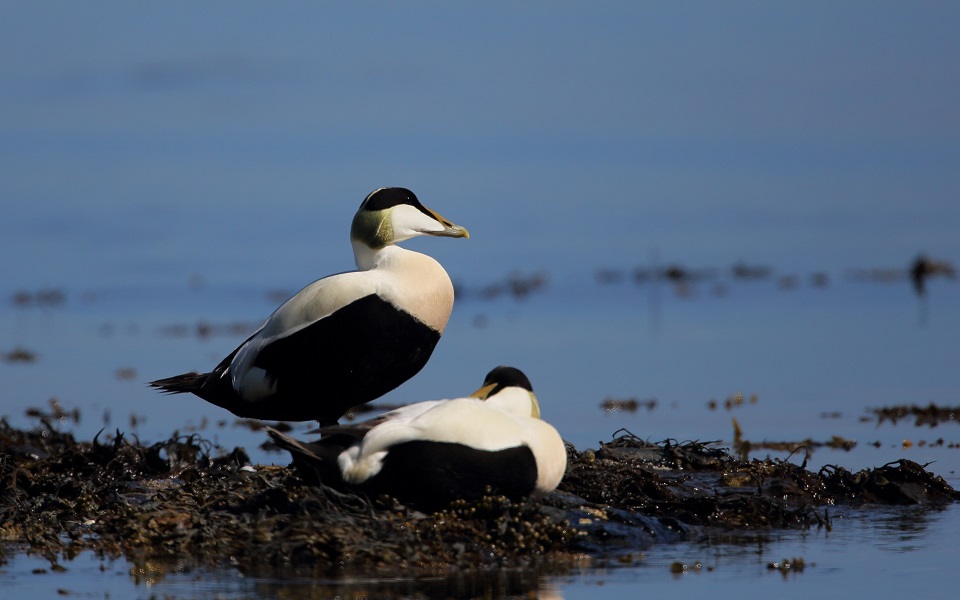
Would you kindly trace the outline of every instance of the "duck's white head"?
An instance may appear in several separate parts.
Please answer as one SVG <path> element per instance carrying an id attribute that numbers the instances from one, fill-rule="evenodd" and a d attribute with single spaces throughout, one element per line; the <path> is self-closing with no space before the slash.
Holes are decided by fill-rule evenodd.
<path id="1" fill-rule="evenodd" d="M 354 245 L 361 244 L 373 250 L 379 249 L 413 237 L 425 235 L 460 238 L 469 238 L 469 233 L 466 228 L 456 225 L 444 218 L 436 212 L 422 205 L 413 192 L 405 188 L 390 187 L 378 189 L 369 194 L 362 203 L 352 222 L 351 231 L 351 239 Z"/>
<path id="2" fill-rule="evenodd" d="M 523 372 L 513 367 L 505 366 L 498 366 L 488 373 L 481 387 L 471 395 L 514 415 L 524 417 L 540 418 L 540 412 L 538 400 L 532 389 L 532 384 Z"/>

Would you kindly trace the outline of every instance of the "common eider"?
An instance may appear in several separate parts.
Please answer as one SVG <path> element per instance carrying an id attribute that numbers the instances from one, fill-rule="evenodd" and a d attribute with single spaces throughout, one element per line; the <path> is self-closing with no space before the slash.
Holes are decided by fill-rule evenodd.
<path id="1" fill-rule="evenodd" d="M 566 448 L 557 430 L 541 419 L 538 401 L 526 376 L 518 369 L 500 366 L 488 373 L 482 387 L 469 397 L 421 402 L 397 409 L 365 422 L 322 428 L 320 441 L 306 444 L 267 427 L 268 433 L 276 444 L 290 452 L 298 472 L 309 482 L 364 493 L 372 497 L 385 494 L 422 509 L 438 509 L 457 499 L 476 499 L 487 493 L 500 494 L 513 498 L 550 492 L 558 485 L 566 470 Z"/>
<path id="2" fill-rule="evenodd" d="M 332 275 L 311 283 L 279 307 L 260 328 L 208 373 L 188 373 L 151 382 L 151 386 L 169 394 L 189 392 L 245 418 L 294 421 L 318 420 L 322 426 L 334 424 L 349 409 L 378 398 L 417 374 L 428 361 L 448 322 L 455 294 L 449 275 L 434 258 L 394 245 L 410 238 L 423 235 L 468 238 L 469 232 L 422 205 L 411 190 L 393 187 L 377 189 L 366 197 L 353 219 L 350 234 L 358 270 Z"/>

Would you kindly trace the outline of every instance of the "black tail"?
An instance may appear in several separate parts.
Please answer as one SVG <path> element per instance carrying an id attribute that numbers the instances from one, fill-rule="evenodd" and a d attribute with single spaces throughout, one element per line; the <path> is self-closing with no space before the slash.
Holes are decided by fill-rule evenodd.
<path id="1" fill-rule="evenodd" d="M 301 442 L 270 427 L 265 427 L 266 431 L 276 445 L 290 453 L 295 467 L 303 479 L 307 482 L 314 485 L 320 483 L 335 487 L 342 483 L 337 462 L 337 456 L 345 447 L 335 444 L 321 442 L 313 443 Z"/>
<path id="2" fill-rule="evenodd" d="M 320 462 L 331 461 L 335 463 L 338 454 L 344 448 L 321 443 L 315 443 L 301 442 L 270 427 L 264 427 L 265 430 L 276 445 L 283 449 L 289 451 L 294 458 L 300 457 L 312 462 Z"/>
<path id="3" fill-rule="evenodd" d="M 239 416 L 251 418 L 264 418 L 257 410 L 251 410 L 249 404 L 242 401 L 238 394 L 233 388 L 229 377 L 223 377 L 219 371 L 208 373 L 200 373 L 192 372 L 150 382 L 149 386 L 166 394 L 191 393 L 217 406 L 227 409 Z"/>
<path id="4" fill-rule="evenodd" d="M 210 374 L 203 374 L 192 372 L 150 382 L 148 385 L 153 388 L 168 394 L 187 393 L 195 393 L 199 391 Z"/>

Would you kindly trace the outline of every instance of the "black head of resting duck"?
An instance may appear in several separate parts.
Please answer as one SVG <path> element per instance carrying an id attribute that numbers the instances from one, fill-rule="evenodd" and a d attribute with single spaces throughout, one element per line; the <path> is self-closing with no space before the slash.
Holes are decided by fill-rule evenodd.
<path id="1" fill-rule="evenodd" d="M 349 409 L 378 398 L 417 374 L 428 361 L 449 319 L 455 294 L 449 276 L 434 258 L 395 245 L 418 235 L 469 238 L 469 232 L 422 205 L 412 191 L 402 188 L 381 188 L 368 195 L 352 220 L 351 239 L 358 270 L 332 275 L 311 283 L 279 307 L 260 328 L 208 373 L 188 373 L 151 382 L 151 386 L 167 393 L 192 393 L 237 415 L 248 418 L 297 421 L 316 420 L 322 425 L 335 424 Z"/>
<path id="2" fill-rule="evenodd" d="M 273 441 L 291 453 L 296 469 L 306 481 L 336 488 L 362 492 L 372 496 L 387 494 L 402 502 L 424 509 L 438 509 L 457 499 L 476 499 L 489 492 L 514 498 L 550 492 L 558 485 L 566 470 L 566 448 L 557 430 L 541 419 L 538 401 L 526 376 L 518 369 L 500 366 L 488 373 L 482 387 L 469 397 L 421 402 L 406 406 L 361 423 L 320 428 L 321 440 L 311 443 L 301 442 L 267 427 Z"/>

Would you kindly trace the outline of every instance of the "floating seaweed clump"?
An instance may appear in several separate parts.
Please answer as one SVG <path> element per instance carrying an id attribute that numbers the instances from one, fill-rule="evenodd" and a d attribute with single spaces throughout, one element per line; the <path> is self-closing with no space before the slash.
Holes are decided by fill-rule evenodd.
<path id="1" fill-rule="evenodd" d="M 8 352 L 4 352 L 0 351 L 0 360 L 10 363 L 32 363 L 37 361 L 37 356 L 35 352 L 21 347 L 18 347 Z"/>
<path id="2" fill-rule="evenodd" d="M 913 418 L 915 426 L 925 426 L 934 427 L 943 423 L 960 421 L 960 407 L 944 407 L 934 404 L 925 406 L 911 405 L 899 405 L 874 409 L 873 412 L 876 416 L 879 424 L 889 420 L 892 424 L 897 424 L 901 419 Z"/>
<path id="3" fill-rule="evenodd" d="M 290 467 L 252 466 L 242 448 L 223 453 L 197 435 L 177 436 L 147 446 L 118 432 L 111 441 L 79 442 L 44 419 L 32 430 L 16 429 L 0 418 L 0 548 L 7 554 L 26 551 L 46 557 L 54 567 L 84 551 L 106 558 L 125 557 L 135 565 L 132 572 L 155 577 L 166 568 L 229 566 L 250 573 L 332 575 L 362 572 L 368 575 L 427 574 L 446 577 L 467 570 L 478 572 L 508 569 L 560 572 L 598 555 L 643 549 L 657 542 L 699 538 L 718 531 L 830 525 L 825 507 L 841 504 L 936 504 L 956 501 L 960 495 L 942 480 L 915 463 L 903 461 L 855 473 L 834 466 L 815 472 L 782 460 L 744 461 L 709 443 L 664 441 L 653 445 L 626 433 L 595 449 L 582 451 L 568 446 L 569 469 L 558 491 L 544 498 L 516 502 L 492 495 L 475 502 L 456 501 L 442 511 L 426 515 L 386 498 L 364 498 L 305 483 Z"/>

